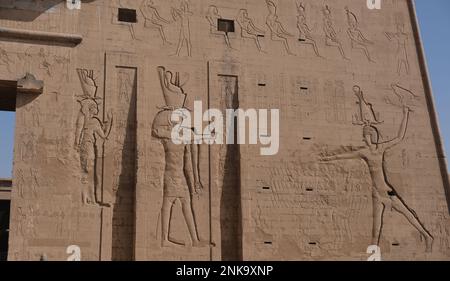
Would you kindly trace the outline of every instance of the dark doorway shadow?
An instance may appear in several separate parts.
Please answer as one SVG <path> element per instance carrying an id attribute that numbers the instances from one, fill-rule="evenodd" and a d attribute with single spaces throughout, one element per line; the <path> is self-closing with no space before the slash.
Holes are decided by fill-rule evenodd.
<path id="1" fill-rule="evenodd" d="M 0 261 L 5 261 L 7 260 L 8 252 L 9 230 L 10 212 L 10 201 L 4 200 L 0 200 Z"/>

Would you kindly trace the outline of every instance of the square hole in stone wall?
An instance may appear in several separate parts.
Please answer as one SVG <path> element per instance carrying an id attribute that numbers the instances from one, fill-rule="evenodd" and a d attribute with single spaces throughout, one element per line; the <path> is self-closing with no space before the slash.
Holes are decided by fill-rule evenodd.
<path id="1" fill-rule="evenodd" d="M 136 10 L 133 9 L 119 8 L 118 13 L 118 20 L 121 22 L 137 23 L 137 14 Z"/>
<path id="2" fill-rule="evenodd" d="M 234 20 L 222 19 L 218 19 L 218 31 L 224 32 L 226 33 L 235 32 L 235 27 Z"/>

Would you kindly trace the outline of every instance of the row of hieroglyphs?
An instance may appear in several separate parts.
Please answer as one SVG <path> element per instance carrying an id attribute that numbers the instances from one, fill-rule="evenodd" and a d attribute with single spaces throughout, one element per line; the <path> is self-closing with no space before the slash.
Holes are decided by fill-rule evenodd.
<path id="1" fill-rule="evenodd" d="M 280 42 L 288 55 L 295 55 L 290 46 L 290 38 L 296 38 L 301 45 L 311 46 L 317 57 L 322 57 L 317 39 L 309 22 L 307 6 L 302 2 L 296 2 L 298 37 L 287 29 L 280 18 L 277 5 L 272 1 L 266 0 L 268 14 L 265 20 L 266 28 L 256 25 L 255 20 L 250 17 L 247 9 L 240 9 L 234 20 L 239 25 L 241 38 L 252 40 L 260 53 L 267 53 L 263 49 L 261 40 L 266 37 L 275 42 Z M 182 1 L 179 9 L 171 8 L 173 21 L 163 18 L 152 0 L 144 0 L 140 9 L 145 21 L 145 26 L 157 29 L 164 45 L 170 45 L 165 32 L 165 27 L 173 22 L 179 22 L 180 29 L 176 53 L 178 57 L 182 50 L 186 46 L 188 56 L 192 55 L 191 31 L 189 17 L 193 15 L 186 0 Z M 346 6 L 344 10 L 348 25 L 346 32 L 352 49 L 361 51 L 370 63 L 374 61 L 370 46 L 375 43 L 366 37 L 360 26 L 358 16 Z M 398 59 L 398 73 L 405 72 L 409 74 L 410 68 L 408 58 L 407 44 L 409 36 L 405 30 L 405 25 L 401 15 L 396 15 L 396 31 L 388 31 L 384 33 L 388 40 L 396 42 L 397 46 L 396 51 Z M 323 21 L 322 26 L 323 37 L 326 47 L 336 48 L 344 60 L 350 60 L 344 47 L 343 39 L 336 28 L 333 18 L 334 11 L 327 5 L 322 8 Z M 230 32 L 234 32 L 234 28 L 223 28 L 219 26 L 219 20 L 225 20 L 217 6 L 210 5 L 205 16 L 210 28 L 210 33 L 224 38 L 224 42 L 228 48 L 234 49 Z M 135 37 L 134 30 L 132 29 L 133 38 Z"/>

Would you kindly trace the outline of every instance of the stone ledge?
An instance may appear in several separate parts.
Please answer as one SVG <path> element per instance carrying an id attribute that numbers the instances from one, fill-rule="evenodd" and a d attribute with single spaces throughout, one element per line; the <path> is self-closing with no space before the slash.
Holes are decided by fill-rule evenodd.
<path id="1" fill-rule="evenodd" d="M 49 32 L 39 31 L 26 30 L 10 28 L 0 27 L 0 39 L 4 38 L 9 39 L 23 40 L 39 42 L 47 42 L 50 44 L 59 44 L 71 46 L 75 46 L 81 43 L 83 39 L 82 35 L 74 34 L 70 34 Z"/>

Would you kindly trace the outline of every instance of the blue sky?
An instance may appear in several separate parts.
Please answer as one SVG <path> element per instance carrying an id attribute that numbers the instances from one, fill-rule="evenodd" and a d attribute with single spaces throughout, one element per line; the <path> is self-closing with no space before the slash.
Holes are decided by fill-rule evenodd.
<path id="1" fill-rule="evenodd" d="M 446 154 L 448 157 L 450 150 L 450 97 L 449 93 L 450 77 L 450 17 L 448 13 L 450 10 L 450 0 L 415 0 L 417 13 L 420 24 L 423 42 L 427 56 L 427 61 L 432 84 L 435 101 L 440 119 L 441 132 L 444 139 L 446 150 Z"/>
<path id="2" fill-rule="evenodd" d="M 423 41 L 427 55 L 427 59 L 434 92 L 435 100 L 438 109 L 440 120 L 440 124 L 446 148 L 446 151 L 450 151 L 450 119 L 450 95 L 448 94 L 450 77 L 450 16 L 447 15 L 450 10 L 450 0 L 415 0 L 419 20 L 421 27 Z M 5 177 L 11 177 L 12 163 L 12 156 L 14 137 L 14 127 L 15 117 L 13 113 L 4 112 L 0 112 L 0 178 Z"/>

